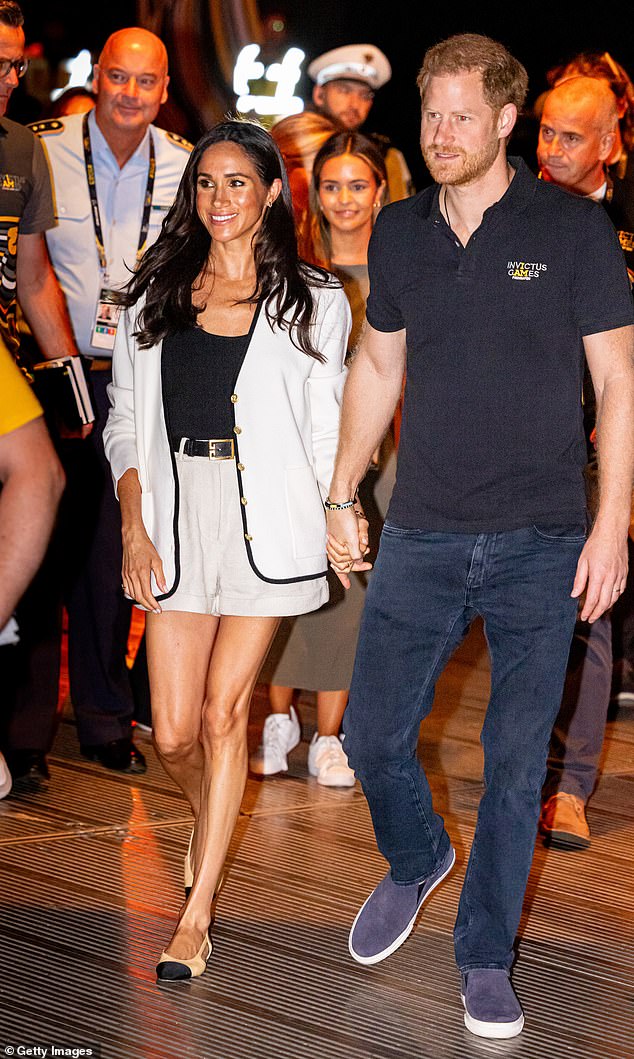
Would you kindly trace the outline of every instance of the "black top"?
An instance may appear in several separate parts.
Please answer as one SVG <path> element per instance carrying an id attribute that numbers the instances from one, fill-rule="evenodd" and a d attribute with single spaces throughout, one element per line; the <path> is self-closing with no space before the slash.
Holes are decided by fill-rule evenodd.
<path id="1" fill-rule="evenodd" d="M 232 396 L 240 369 L 247 351 L 257 312 L 248 335 L 233 337 L 214 335 L 196 326 L 167 336 L 163 341 L 161 366 L 164 408 L 172 446 L 176 451 L 181 437 L 200 439 L 229 439 L 233 437 L 234 418 Z"/>
<path id="2" fill-rule="evenodd" d="M 634 281 L 634 158 L 630 156 L 625 176 L 621 179 L 617 177 L 612 178 L 612 187 L 610 196 L 603 203 L 612 221 L 616 227 L 622 249 L 625 255 L 627 265 Z"/>
<path id="3" fill-rule="evenodd" d="M 509 159 L 517 173 L 501 200 L 485 211 L 481 225 L 463 248 L 439 212 L 438 184 L 411 198 L 386 206 L 378 216 L 369 249 L 370 292 L 366 318 L 376 330 L 390 332 L 406 328 L 408 349 L 406 385 L 396 484 L 387 518 L 399 526 L 436 531 L 489 532 L 509 530 L 540 522 L 581 522 L 585 514 L 583 470 L 586 459 L 581 403 L 583 336 L 632 324 L 634 315 L 623 256 L 613 227 L 602 206 L 539 181 L 520 158 Z"/>

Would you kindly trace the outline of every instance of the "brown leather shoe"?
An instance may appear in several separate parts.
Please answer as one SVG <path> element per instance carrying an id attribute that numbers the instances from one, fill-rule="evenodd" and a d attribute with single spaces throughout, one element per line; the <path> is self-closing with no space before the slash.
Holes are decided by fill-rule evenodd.
<path id="1" fill-rule="evenodd" d="M 545 845 L 564 850 L 585 849 L 591 845 L 590 832 L 586 817 L 584 802 L 580 797 L 563 792 L 559 792 L 549 798 L 543 806 L 538 827 L 544 838 Z"/>

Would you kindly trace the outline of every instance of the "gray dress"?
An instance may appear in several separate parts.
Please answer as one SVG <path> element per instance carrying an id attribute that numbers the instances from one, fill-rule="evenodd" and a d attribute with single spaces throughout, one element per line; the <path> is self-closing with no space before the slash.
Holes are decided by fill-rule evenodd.
<path id="1" fill-rule="evenodd" d="M 351 587 L 347 592 L 331 569 L 328 576 L 330 599 L 319 610 L 293 618 L 284 618 L 259 677 L 260 682 L 313 691 L 347 690 L 350 684 L 366 587 L 373 571 L 351 574 Z M 395 480 L 396 455 L 391 435 L 387 435 L 381 447 L 378 468 L 369 470 L 359 490 L 360 499 L 370 523 L 370 562 L 375 559 L 383 520 Z M 354 350 L 363 324 L 368 290 L 368 273 L 365 264 L 333 268 L 342 282 L 351 306 L 353 321 L 348 349 Z"/>

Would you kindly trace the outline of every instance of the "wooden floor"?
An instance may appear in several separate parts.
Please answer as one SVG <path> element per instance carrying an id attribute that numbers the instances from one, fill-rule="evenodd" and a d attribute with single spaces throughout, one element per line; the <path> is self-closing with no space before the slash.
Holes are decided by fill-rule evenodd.
<path id="1" fill-rule="evenodd" d="M 189 811 L 145 742 L 149 771 L 139 778 L 111 774 L 79 757 L 74 725 L 64 719 L 51 756 L 51 781 L 22 788 L 0 804 L 0 878 L 3 911 L 0 923 L 0 1057 L 21 1045 L 100 1046 L 103 1059 L 445 1059 L 492 1056 L 617 1059 L 634 1058 L 634 709 L 609 722 L 601 781 L 588 813 L 594 838 L 589 852 L 547 852 L 539 842 L 530 881 L 514 980 L 526 1014 L 526 1031 L 510 1043 L 480 1041 L 465 1031 L 450 936 L 481 789 L 480 731 L 488 685 L 488 667 L 480 629 L 476 627 L 453 659 L 439 684 L 435 712 L 423 728 L 422 751 L 437 801 L 458 851 L 458 868 L 427 904 L 414 934 L 394 956 L 374 968 L 358 967 L 347 954 L 347 932 L 357 909 L 386 869 L 374 846 L 368 811 L 360 789 L 321 789 L 306 771 L 307 742 L 315 723 L 310 696 L 300 706 L 305 733 L 288 775 L 263 782 L 249 781 L 216 914 L 213 955 L 205 976 L 185 985 L 156 985 L 153 965 L 169 935 L 181 897 L 181 870 L 190 827 Z M 266 709 L 264 689 L 257 689 L 249 738 L 256 743 Z"/>

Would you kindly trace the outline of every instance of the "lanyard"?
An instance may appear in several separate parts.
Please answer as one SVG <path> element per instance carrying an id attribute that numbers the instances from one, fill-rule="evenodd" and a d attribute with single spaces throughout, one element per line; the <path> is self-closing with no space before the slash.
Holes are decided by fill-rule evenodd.
<path id="1" fill-rule="evenodd" d="M 83 146 L 86 172 L 96 244 L 101 268 L 105 276 L 107 272 L 107 259 L 96 189 L 95 175 L 88 122 L 88 114 L 84 114 L 83 123 Z M 149 139 L 149 163 L 147 183 L 145 192 L 142 217 L 136 259 L 136 264 L 140 261 L 146 246 L 156 168 L 156 163 L 153 137 L 150 130 Z"/>

